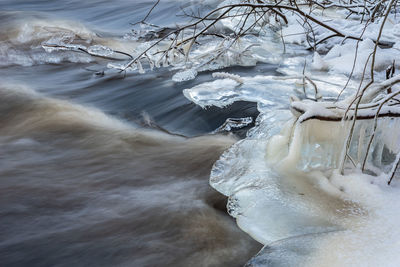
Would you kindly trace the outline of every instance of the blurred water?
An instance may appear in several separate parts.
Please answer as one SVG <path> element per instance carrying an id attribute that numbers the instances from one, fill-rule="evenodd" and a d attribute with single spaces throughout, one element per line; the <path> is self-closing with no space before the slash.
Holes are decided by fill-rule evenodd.
<path id="1" fill-rule="evenodd" d="M 190 102 L 182 94 L 182 90 L 212 79 L 210 73 L 201 73 L 196 80 L 177 84 L 171 81 L 174 71 L 163 69 L 141 75 L 135 74 L 124 75 L 116 73 L 102 76 L 94 73 L 104 70 L 105 61 L 92 60 L 83 54 L 46 54 L 40 44 L 50 36 L 71 31 L 82 38 L 82 42 L 106 42 L 123 43 L 123 36 L 131 30 L 131 23 L 142 19 L 154 2 L 145 0 L 137 1 L 18 1 L 2 1 L 0 3 L 0 56 L 2 60 L 0 71 L 0 262 L 4 266 L 186 266 L 240 266 L 259 250 L 260 245 L 238 229 L 234 222 L 226 213 L 225 199 L 208 186 L 208 179 L 211 166 L 223 151 L 237 140 L 231 136 L 207 135 L 225 122 L 228 117 L 254 117 L 258 114 L 255 104 L 241 101 L 224 109 L 212 108 L 204 110 Z M 180 6 L 207 9 L 216 5 L 219 1 L 162 1 L 150 18 L 151 23 L 170 25 L 184 18 L 174 16 Z M 232 68 L 227 71 L 239 74 L 254 72 L 273 73 L 276 67 L 271 65 L 261 65 L 251 68 Z M 173 135 L 147 127 L 145 121 L 149 116 L 154 127 L 191 138 Z"/>

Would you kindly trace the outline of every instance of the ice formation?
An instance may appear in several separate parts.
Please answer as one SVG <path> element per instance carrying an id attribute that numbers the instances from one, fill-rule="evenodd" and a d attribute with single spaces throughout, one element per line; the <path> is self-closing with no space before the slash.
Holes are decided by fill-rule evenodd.
<path id="1" fill-rule="evenodd" d="M 378 124 L 378 131 L 371 147 L 367 168 L 371 175 L 364 174 L 358 169 L 365 156 L 365 149 L 371 135 L 373 120 L 361 120 L 356 123 L 354 136 L 349 154 L 355 162 L 356 167 L 349 163 L 343 176 L 337 169 L 351 122 L 324 121 L 313 119 L 302 121 L 287 112 L 284 116 L 282 111 L 276 111 L 257 126 L 262 131 L 253 130 L 246 139 L 237 143 L 216 162 L 211 173 L 210 184 L 219 191 L 229 197 L 227 208 L 230 215 L 235 217 L 239 226 L 257 240 L 267 246 L 247 264 L 251 266 L 303 266 L 378 266 L 396 266 L 400 259 L 396 252 L 400 235 L 395 225 L 400 218 L 397 212 L 397 202 L 398 186 L 387 187 L 387 174 L 390 170 L 397 154 L 400 150 L 400 140 L 396 133 L 400 130 L 400 119 L 380 118 Z M 283 121 L 286 116 L 287 124 L 271 126 L 275 117 Z M 259 135 L 260 131 L 270 133 L 269 136 Z"/>
<path id="2" fill-rule="evenodd" d="M 213 105 L 224 106 L 239 100 L 258 102 L 258 108 L 261 113 L 256 122 L 256 127 L 249 131 L 247 138 L 238 142 L 222 155 L 213 168 L 209 184 L 228 197 L 227 209 L 230 215 L 236 218 L 238 225 L 251 236 L 265 245 L 264 249 L 249 262 L 249 266 L 397 266 L 400 261 L 398 254 L 400 233 L 395 226 L 400 220 L 396 212 L 398 199 L 398 185 L 387 187 L 387 180 L 400 149 L 398 133 L 400 129 L 400 122 L 397 117 L 385 116 L 399 112 L 396 105 L 383 107 L 380 114 L 387 114 L 377 119 L 377 127 L 366 162 L 366 172 L 361 174 L 360 168 L 365 159 L 366 149 L 373 131 L 376 108 L 363 102 L 357 115 L 364 118 L 355 123 L 354 132 L 349 151 L 349 158 L 346 162 L 343 176 L 339 170 L 347 137 L 352 125 L 352 120 L 341 121 L 345 113 L 349 119 L 354 115 L 354 109 L 347 110 L 351 94 L 343 101 L 334 101 L 347 80 L 342 71 L 327 73 L 317 71 L 308 74 L 318 86 L 321 95 L 332 96 L 331 102 L 317 102 L 293 97 L 290 103 L 289 98 L 293 93 L 301 95 L 306 91 L 307 98 L 312 97 L 313 86 L 299 76 L 304 59 L 294 56 L 287 58 L 279 69 L 283 76 L 240 77 L 243 83 L 239 83 L 233 79 L 216 75 L 217 80 L 199 85 L 183 91 L 186 97 L 202 107 Z M 368 99 L 375 98 L 378 104 L 382 97 L 377 92 L 378 85 L 374 85 L 366 93 Z M 322 58 L 314 55 L 315 67 L 326 64 Z M 349 84 L 349 93 L 356 90 L 355 84 Z"/>

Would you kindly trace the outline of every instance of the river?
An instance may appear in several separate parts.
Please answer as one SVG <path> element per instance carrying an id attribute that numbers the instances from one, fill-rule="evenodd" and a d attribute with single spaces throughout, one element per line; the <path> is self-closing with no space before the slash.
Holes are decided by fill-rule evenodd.
<path id="1" fill-rule="evenodd" d="M 257 117 L 256 104 L 242 101 L 225 108 L 202 109 L 185 98 L 181 90 L 212 79 L 209 72 L 203 72 L 193 81 L 178 83 L 172 81 L 173 70 L 161 69 L 145 73 L 95 75 L 103 70 L 107 60 L 93 58 L 83 53 L 48 53 L 41 47 L 42 43 L 53 38 L 80 37 L 82 42 L 108 42 L 127 46 L 124 36 L 131 31 L 132 23 L 142 19 L 153 5 L 153 1 L 96 0 L 82 1 L 51 0 L 17 1 L 1 0 L 0 5 L 0 78 L 0 263 L 4 266 L 241 266 L 263 246 L 240 230 L 226 211 L 226 198 L 209 186 L 209 176 L 212 165 L 226 149 L 244 135 L 243 131 L 236 134 L 210 134 L 228 118 Z M 152 14 L 151 21 L 161 25 L 170 25 L 183 18 L 174 16 L 179 7 L 212 8 L 217 2 L 162 1 Z M 275 73 L 276 65 L 260 64 L 256 67 L 236 67 L 227 70 L 239 74 L 258 73 Z"/>

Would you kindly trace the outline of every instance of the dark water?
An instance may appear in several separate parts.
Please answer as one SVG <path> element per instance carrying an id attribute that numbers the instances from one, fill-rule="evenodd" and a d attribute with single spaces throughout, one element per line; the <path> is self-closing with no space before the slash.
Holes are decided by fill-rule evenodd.
<path id="1" fill-rule="evenodd" d="M 163 69 L 141 75 L 112 73 L 100 76 L 94 72 L 105 70 L 106 61 L 88 59 L 86 55 L 44 53 L 40 45 L 42 41 L 72 31 L 88 42 L 86 30 L 95 35 L 89 42 L 112 42 L 128 47 L 121 37 L 131 29 L 130 23 L 141 19 L 154 2 L 145 0 L 137 1 L 4 1 L 0 2 L 0 78 L 0 266 L 241 266 L 262 247 L 238 229 L 234 221 L 226 214 L 225 199 L 207 185 L 210 169 L 222 152 L 237 140 L 233 135 L 209 135 L 229 117 L 257 116 L 255 104 L 242 102 L 223 109 L 213 108 L 203 110 L 184 98 L 181 90 L 211 79 L 210 73 L 202 73 L 196 80 L 177 84 L 171 81 L 172 71 Z M 168 25 L 183 19 L 174 15 L 179 6 L 208 9 L 217 2 L 162 1 L 150 20 L 155 23 Z M 262 65 L 253 68 L 231 68 L 230 72 L 241 74 L 274 72 L 274 66 Z M 153 128 L 146 125 L 144 117 L 151 117 Z"/>

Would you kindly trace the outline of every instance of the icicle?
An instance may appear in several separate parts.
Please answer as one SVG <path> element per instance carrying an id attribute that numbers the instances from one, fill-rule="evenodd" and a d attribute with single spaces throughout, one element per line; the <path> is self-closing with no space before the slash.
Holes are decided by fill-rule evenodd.
<path id="1" fill-rule="evenodd" d="M 149 59 L 150 70 L 153 71 L 155 66 L 155 65 L 154 61 Z"/>
<path id="2" fill-rule="evenodd" d="M 390 151 L 394 153 L 397 153 L 399 149 L 399 137 L 397 133 L 398 133 L 399 127 L 399 120 L 397 119 L 384 119 L 386 120 L 390 120 L 390 126 L 388 122 L 380 128 L 383 130 L 385 130 L 384 135 L 385 144 Z"/>
<path id="3" fill-rule="evenodd" d="M 145 72 L 140 61 L 138 59 L 137 63 L 137 67 L 140 74 L 144 74 Z"/>
<path id="4" fill-rule="evenodd" d="M 388 185 L 390 185 L 390 183 L 391 183 L 399 164 L 400 160 L 400 154 L 399 152 L 396 156 L 396 158 L 394 162 L 390 172 L 389 171 L 389 176 Z"/>
<path id="5" fill-rule="evenodd" d="M 159 58 L 159 59 L 155 61 L 155 66 L 156 68 L 160 68 L 161 66 L 161 62 L 162 58 Z"/>
<path id="6" fill-rule="evenodd" d="M 162 62 L 161 62 L 163 67 L 168 67 L 169 66 L 168 57 L 166 56 Z"/>
<path id="7" fill-rule="evenodd" d="M 376 151 L 375 155 L 376 155 L 375 165 L 377 165 L 377 167 L 381 167 L 383 163 L 382 161 L 384 148 L 384 142 L 381 140 L 379 140 L 377 144 L 375 149 Z"/>

